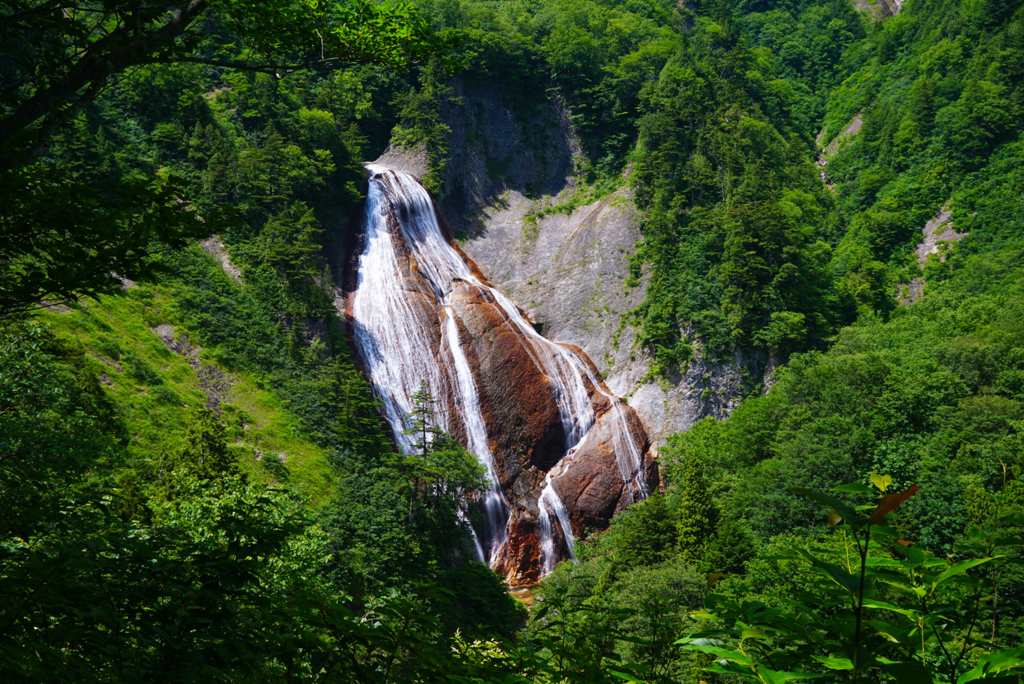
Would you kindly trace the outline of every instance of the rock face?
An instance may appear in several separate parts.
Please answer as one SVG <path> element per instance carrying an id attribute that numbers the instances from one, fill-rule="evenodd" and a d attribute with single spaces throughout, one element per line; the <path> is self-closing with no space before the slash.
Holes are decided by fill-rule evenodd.
<path id="1" fill-rule="evenodd" d="M 932 255 L 936 255 L 939 262 L 945 261 L 949 249 L 968 234 L 955 231 L 952 220 L 952 210 L 947 202 L 932 219 L 927 222 L 921 231 L 922 239 L 915 249 L 918 265 L 923 270 Z M 923 296 L 927 280 L 922 276 L 917 276 L 908 283 L 899 285 L 897 300 L 904 306 L 908 306 L 918 301 Z"/>
<path id="2" fill-rule="evenodd" d="M 657 483 L 657 471 L 641 419 L 603 384 L 595 366 L 580 348 L 556 344 L 541 336 L 521 309 L 488 283 L 474 263 L 449 242 L 437 222 L 431 200 L 411 176 L 372 166 L 363 241 L 342 301 L 365 370 L 380 397 L 399 446 L 411 451 L 410 437 L 402 434 L 405 416 L 413 409 L 413 395 L 424 381 L 437 401 L 437 425 L 451 432 L 477 456 L 488 471 L 493 487 L 482 502 L 488 523 L 475 531 L 481 556 L 515 585 L 533 583 L 559 559 L 571 555 L 574 538 L 605 527 L 613 513 L 646 496 Z"/>
<path id="3" fill-rule="evenodd" d="M 562 499 L 577 502 L 576 508 L 570 512 L 574 524 L 581 527 L 600 528 L 606 527 L 614 513 L 634 502 L 633 493 L 622 488 L 616 453 L 620 447 L 617 443 L 619 433 L 614 418 L 610 413 L 605 413 L 592 430 L 592 436 L 572 454 L 558 464 L 553 484 L 556 491 Z M 624 412 L 630 430 L 635 434 L 646 434 L 634 411 Z M 653 460 L 646 460 L 645 480 L 649 484 L 658 482 L 658 474 Z M 646 443 L 641 446 L 646 452 L 650 445 Z"/>
<path id="4" fill-rule="evenodd" d="M 628 187 L 565 213 L 561 211 L 538 215 L 543 209 L 574 204 L 583 188 L 574 175 L 583 154 L 564 107 L 555 99 L 540 111 L 523 114 L 504 104 L 500 85 L 468 85 L 456 79 L 453 88 L 460 104 L 443 108 L 442 117 L 450 129 L 448 148 L 452 151 L 443 169 L 443 194 L 438 200 L 439 212 L 449 232 L 492 284 L 520 306 L 548 339 L 578 346 L 596 365 L 614 394 L 624 397 L 639 416 L 655 448 L 669 435 L 685 430 L 705 416 L 725 417 L 771 366 L 771 358 L 737 351 L 730 362 L 710 362 L 696 355 L 684 372 L 667 378 L 649 379 L 650 356 L 634 344 L 636 333 L 628 314 L 642 302 L 646 291 L 643 277 L 635 287 L 628 287 L 629 259 L 641 237 L 640 216 Z M 380 159 L 417 176 L 427 171 L 425 154 L 392 149 Z"/>

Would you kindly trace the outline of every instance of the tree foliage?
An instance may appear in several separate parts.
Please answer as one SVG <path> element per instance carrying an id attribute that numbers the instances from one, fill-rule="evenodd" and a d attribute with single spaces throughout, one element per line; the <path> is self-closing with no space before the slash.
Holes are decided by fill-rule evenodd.
<path id="1" fill-rule="evenodd" d="M 882 495 L 867 517 L 832 495 L 800 489 L 810 499 L 833 508 L 829 518 L 842 523 L 842 542 L 822 549 L 795 548 L 777 558 L 779 562 L 806 564 L 806 571 L 827 581 L 800 586 L 798 594 L 773 606 L 754 601 L 738 603 L 721 596 L 708 596 L 709 611 L 701 615 L 723 625 L 694 633 L 680 641 L 685 647 L 720 658 L 710 671 L 738 676 L 741 681 L 780 682 L 821 677 L 825 672 L 848 681 L 880 680 L 963 683 L 979 680 L 1012 681 L 1024 666 L 1024 650 L 1017 648 L 992 652 L 993 643 L 977 630 L 983 611 L 983 598 L 992 594 L 990 566 L 1003 560 L 994 556 L 966 557 L 956 561 L 936 558 L 914 543 L 903 539 L 884 519 L 918 491 L 916 484 L 904 492 L 886 492 L 892 478 L 871 476 Z M 863 484 L 836 487 L 844 493 L 865 494 L 869 488 Z M 990 676 L 1013 672 L 1009 677 Z"/>
<path id="2" fill-rule="evenodd" d="M 151 256 L 226 229 L 222 215 L 205 215 L 187 200 L 183 186 L 167 177 L 157 182 L 143 174 L 106 173 L 78 179 L 63 161 L 46 158 L 57 135 L 71 127 L 105 89 L 144 65 L 198 63 L 281 76 L 303 69 L 370 64 L 406 69 L 411 62 L 443 54 L 453 46 L 452 38 L 436 34 L 406 5 L 379 5 L 358 0 L 343 3 L 290 0 L 261 3 L 257 12 L 252 4 L 230 0 L 187 0 L 155 5 L 126 2 L 84 2 L 70 8 L 48 0 L 19 0 L 4 3 L 0 41 L 4 46 L 0 66 L 0 193 L 5 198 L 0 209 L 0 262 L 5 270 L 0 285 L 0 315 L 7 317 L 38 307 L 46 300 L 66 301 L 117 291 L 119 277 L 133 279 L 153 274 Z M 184 109 L 202 108 L 196 92 L 190 105 Z"/>

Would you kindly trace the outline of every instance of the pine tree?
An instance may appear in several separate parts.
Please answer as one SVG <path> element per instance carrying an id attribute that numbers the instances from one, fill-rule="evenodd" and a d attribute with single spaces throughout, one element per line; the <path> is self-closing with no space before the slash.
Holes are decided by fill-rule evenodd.
<path id="1" fill-rule="evenodd" d="M 726 518 L 720 522 L 714 536 L 708 544 L 704 555 L 703 568 L 706 573 L 744 574 L 746 562 L 755 556 L 755 547 L 743 523 L 731 518 Z"/>
<path id="2" fill-rule="evenodd" d="M 190 470 L 202 479 L 215 480 L 238 472 L 237 461 L 228 449 L 225 427 L 214 412 L 204 407 L 193 410 L 187 430 L 183 447 L 177 456 L 178 463 Z"/>
<path id="3" fill-rule="evenodd" d="M 698 566 L 702 565 L 708 545 L 715 532 L 717 520 L 717 512 L 711 500 L 708 485 L 703 473 L 702 465 L 691 455 L 687 460 L 684 470 L 684 479 L 680 510 L 681 514 L 678 529 L 677 543 L 681 557 L 687 562 Z"/>
<path id="4" fill-rule="evenodd" d="M 425 458 L 430 450 L 430 446 L 437 434 L 441 432 L 435 425 L 435 412 L 432 406 L 437 402 L 429 390 L 426 380 L 421 381 L 419 390 L 412 396 L 414 407 L 405 418 L 407 428 L 402 433 L 414 437 L 413 445 L 418 454 Z"/>
<path id="5" fill-rule="evenodd" d="M 656 490 L 648 499 L 634 504 L 617 516 L 609 533 L 616 541 L 620 564 L 629 567 L 655 565 L 668 559 L 672 556 L 676 532 L 671 509 L 662 493 Z"/>
<path id="6" fill-rule="evenodd" d="M 416 453 L 409 455 L 399 455 L 389 460 L 389 466 L 398 474 L 398 487 L 409 497 L 409 509 L 408 514 L 410 522 L 414 519 L 416 503 L 425 487 L 425 474 L 428 469 L 428 459 L 435 438 L 443 432 L 434 426 L 435 414 L 433 407 L 435 400 L 425 379 L 420 385 L 419 390 L 412 396 L 413 408 L 405 417 L 406 428 L 402 431 L 404 435 L 413 437 L 413 447 Z"/>

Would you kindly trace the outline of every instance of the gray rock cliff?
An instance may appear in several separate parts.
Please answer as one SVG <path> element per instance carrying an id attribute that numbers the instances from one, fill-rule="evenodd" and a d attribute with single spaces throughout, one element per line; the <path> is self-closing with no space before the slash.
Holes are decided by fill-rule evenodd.
<path id="1" fill-rule="evenodd" d="M 504 103 L 499 85 L 469 85 L 457 79 L 452 83 L 456 104 L 442 107 L 442 118 L 449 127 L 448 146 L 450 153 L 442 171 L 443 195 L 436 200 L 447 230 L 493 284 L 525 311 L 548 339 L 580 346 L 600 369 L 610 390 L 628 400 L 642 420 L 655 447 L 673 433 L 684 431 L 705 416 L 726 417 L 752 383 L 759 384 L 768 358 L 738 352 L 729 363 L 706 361 L 697 353 L 683 374 L 651 380 L 646 378 L 651 358 L 635 344 L 636 332 L 627 315 L 645 299 L 644 281 L 633 287 L 626 286 L 630 258 L 640 239 L 640 215 L 627 186 L 567 213 L 539 214 L 545 209 L 566 205 L 584 189 L 575 174 L 584 156 L 564 105 L 556 98 L 549 99 L 544 108 L 519 113 Z M 376 162 L 417 175 L 427 173 L 427 158 L 422 151 L 391 148 Z"/>

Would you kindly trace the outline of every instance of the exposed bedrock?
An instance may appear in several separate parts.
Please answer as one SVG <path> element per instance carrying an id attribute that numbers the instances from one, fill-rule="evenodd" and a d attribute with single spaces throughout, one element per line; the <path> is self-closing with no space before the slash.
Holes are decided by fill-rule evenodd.
<path id="1" fill-rule="evenodd" d="M 616 447 L 623 450 L 621 426 L 614 425 L 610 400 L 587 378 L 588 397 L 595 413 L 595 422 L 581 443 L 569 455 L 565 455 L 566 436 L 555 399 L 556 387 L 537 365 L 536 353 L 483 290 L 467 283 L 457 287 L 450 301 L 458 321 L 461 339 L 478 381 L 481 404 L 503 489 L 511 502 L 508 549 L 499 569 L 515 584 L 529 584 L 539 579 L 540 549 L 537 540 L 538 498 L 548 472 L 553 486 L 568 511 L 572 530 L 577 538 L 607 527 L 613 514 L 641 497 L 635 486 L 626 485 L 617 460 Z M 648 448 L 650 444 L 640 418 L 627 406 L 622 406 L 629 434 L 637 443 L 647 487 L 657 487 L 657 468 Z M 560 557 L 568 555 L 564 537 L 556 540 Z M 582 350 L 571 348 L 583 363 L 593 366 Z"/>
<path id="2" fill-rule="evenodd" d="M 545 209 L 568 203 L 580 187 L 574 171 L 585 158 L 565 107 L 555 98 L 539 109 L 526 114 L 504 104 L 501 84 L 466 83 L 456 78 L 453 85 L 458 104 L 442 107 L 442 117 L 450 129 L 439 212 L 451 235 L 492 284 L 523 309 L 547 339 L 579 346 L 594 363 L 613 393 L 625 398 L 641 419 L 655 449 L 672 433 L 684 431 L 704 416 L 726 417 L 753 383 L 759 383 L 772 366 L 767 356 L 736 349 L 730 362 L 710 362 L 697 353 L 684 372 L 645 382 L 651 359 L 647 351 L 634 345 L 636 330 L 627 316 L 646 297 L 645 278 L 633 287 L 626 286 L 630 258 L 640 240 L 641 216 L 628 186 L 572 211 L 539 214 Z M 428 171 L 426 155 L 420 150 L 389 149 L 381 158 L 382 163 L 420 177 Z"/>
<path id="3" fill-rule="evenodd" d="M 644 496 L 657 484 L 657 473 L 643 424 L 633 411 L 610 392 L 593 363 L 580 348 L 545 340 L 525 314 L 485 279 L 478 267 L 444 236 L 429 196 L 411 176 L 374 166 L 359 255 L 347 261 L 355 272 L 343 280 L 351 290 L 342 298 L 364 369 L 381 400 L 398 444 L 408 451 L 413 447 L 403 432 L 414 394 L 424 381 L 437 401 L 438 424 L 452 432 L 486 466 L 495 487 L 481 503 L 498 517 L 476 532 L 483 558 L 516 585 L 534 582 L 559 559 L 571 556 L 574 538 L 606 527 L 612 514 Z"/>
<path id="4" fill-rule="evenodd" d="M 606 527 L 614 514 L 639 499 L 641 495 L 635 487 L 622 487 L 622 480 L 616 456 L 616 430 L 612 413 L 606 412 L 598 420 L 587 439 L 574 452 L 559 463 L 553 471 L 552 484 L 562 500 L 574 502 L 576 507 L 569 507 L 573 527 L 581 529 L 598 529 Z M 658 487 L 658 472 L 654 460 L 648 456 L 644 461 L 645 484 L 652 490 Z M 630 411 L 625 414 L 632 430 L 640 434 L 645 434 L 635 412 Z M 643 444 L 643 452 L 649 454 L 649 444 Z"/>
<path id="5" fill-rule="evenodd" d="M 450 303 L 459 321 L 464 345 L 477 377 L 482 412 L 488 425 L 492 451 L 504 455 L 499 461 L 499 472 L 507 488 L 525 467 L 533 466 L 546 472 L 564 455 L 566 436 L 560 420 L 558 406 L 548 380 L 533 359 L 534 352 L 523 342 L 521 334 L 479 288 L 464 284 L 456 290 Z"/>

